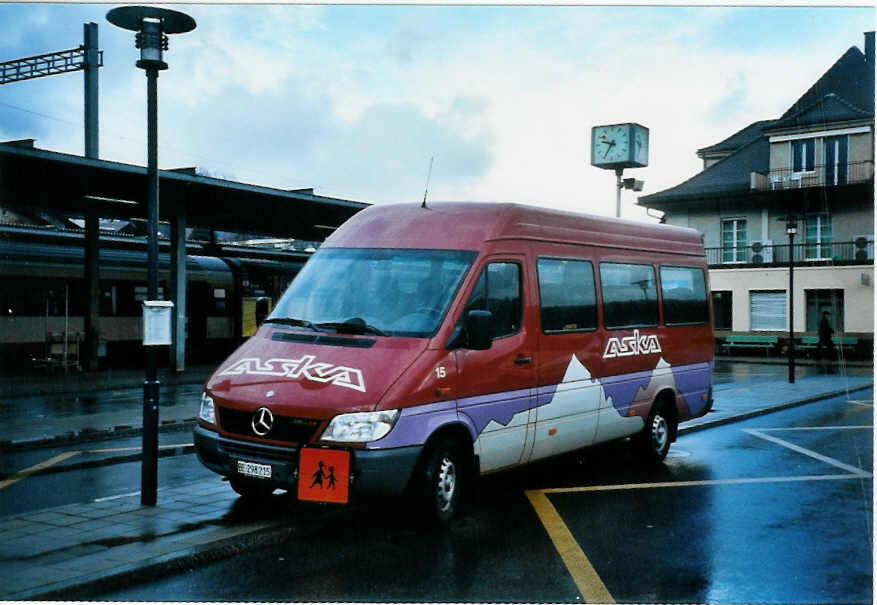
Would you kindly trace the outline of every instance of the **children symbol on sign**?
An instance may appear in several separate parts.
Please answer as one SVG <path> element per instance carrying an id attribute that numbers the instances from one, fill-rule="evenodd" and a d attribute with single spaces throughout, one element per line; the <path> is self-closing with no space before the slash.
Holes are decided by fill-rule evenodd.
<path id="1" fill-rule="evenodd" d="M 328 484 L 327 489 L 336 490 L 336 478 L 334 472 L 334 467 L 329 466 Z"/>
<path id="2" fill-rule="evenodd" d="M 323 489 L 323 480 L 325 473 L 323 469 L 324 465 L 323 461 L 318 461 L 318 469 L 312 474 L 313 481 L 309 488 L 312 488 L 319 485 L 320 489 Z M 330 476 L 330 480 L 334 478 Z"/>

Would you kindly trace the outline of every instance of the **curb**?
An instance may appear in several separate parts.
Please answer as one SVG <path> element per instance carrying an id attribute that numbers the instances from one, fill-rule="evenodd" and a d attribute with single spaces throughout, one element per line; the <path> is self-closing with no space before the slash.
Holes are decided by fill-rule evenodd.
<path id="1" fill-rule="evenodd" d="M 80 470 L 84 470 L 133 462 L 141 462 L 143 453 L 139 451 L 135 453 L 109 457 L 66 464 L 57 464 L 29 473 L 28 477 L 42 476 Z M 181 445 L 173 447 L 168 447 L 158 450 L 158 458 L 166 458 L 197 453 L 193 445 Z M 12 478 L 14 474 L 8 475 L 0 474 L 0 481 Z"/>
<path id="2" fill-rule="evenodd" d="M 201 565 L 232 557 L 247 550 L 280 544 L 289 538 L 293 530 L 274 523 L 266 527 L 253 531 L 244 531 L 217 541 L 183 548 L 181 550 L 154 557 L 145 561 L 123 564 L 113 569 L 58 582 L 53 585 L 3 596 L 4 599 L 19 600 L 80 600 L 97 591 L 106 591 L 122 588 L 133 580 L 138 582 L 156 579 L 197 565 Z"/>
<path id="3" fill-rule="evenodd" d="M 140 436 L 143 432 L 143 427 L 119 426 L 118 427 L 101 429 L 84 428 L 77 432 L 72 431 L 61 435 L 24 440 L 12 441 L 6 440 L 0 441 L 0 453 L 23 451 L 65 445 L 73 445 L 92 442 L 103 441 L 109 439 Z M 194 417 L 178 421 L 174 420 L 168 421 L 163 421 L 159 428 L 159 433 L 193 431 L 197 421 Z"/>
<path id="4" fill-rule="evenodd" d="M 719 426 L 742 421 L 752 418 L 797 407 L 811 403 L 828 399 L 842 395 L 870 389 L 874 387 L 873 383 L 863 384 L 850 388 L 824 393 L 799 400 L 773 406 L 769 406 L 736 415 L 705 422 L 691 426 L 683 426 L 678 429 L 677 434 L 681 435 Z"/>

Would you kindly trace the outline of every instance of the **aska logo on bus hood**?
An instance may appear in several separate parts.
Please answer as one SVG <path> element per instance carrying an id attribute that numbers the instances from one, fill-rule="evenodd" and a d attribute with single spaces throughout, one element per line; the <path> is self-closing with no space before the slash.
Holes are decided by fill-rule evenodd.
<path id="1" fill-rule="evenodd" d="M 640 355 L 644 355 L 663 352 L 656 334 L 646 335 L 640 335 L 639 329 L 635 329 L 632 336 L 624 337 L 614 337 L 609 339 L 603 355 L 603 359 Z"/>
<path id="2" fill-rule="evenodd" d="M 362 392 L 366 392 L 362 371 L 359 369 L 316 361 L 315 355 L 304 355 L 297 359 L 273 358 L 264 361 L 255 357 L 249 357 L 241 359 L 222 371 L 217 375 L 255 375 L 281 377 L 296 379 L 303 379 L 320 383 L 328 383 Z"/>

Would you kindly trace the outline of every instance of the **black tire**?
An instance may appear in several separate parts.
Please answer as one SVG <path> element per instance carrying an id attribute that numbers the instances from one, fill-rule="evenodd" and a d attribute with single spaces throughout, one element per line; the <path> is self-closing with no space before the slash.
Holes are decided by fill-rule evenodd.
<path id="1" fill-rule="evenodd" d="M 675 415 L 671 413 L 667 405 L 656 402 L 653 406 L 652 410 L 641 433 L 634 438 L 634 444 L 639 453 L 647 462 L 656 464 L 662 462 L 666 457 L 676 434 L 676 424 Z"/>
<path id="2" fill-rule="evenodd" d="M 233 490 L 238 493 L 241 497 L 254 500 L 267 498 L 274 492 L 275 488 L 271 485 L 262 481 L 242 478 L 229 477 L 229 482 Z"/>
<path id="3" fill-rule="evenodd" d="M 427 521 L 445 524 L 455 517 L 461 506 L 468 487 L 469 467 L 469 457 L 465 456 L 463 448 L 452 440 L 442 440 L 430 448 L 423 459 L 415 492 L 418 507 Z"/>

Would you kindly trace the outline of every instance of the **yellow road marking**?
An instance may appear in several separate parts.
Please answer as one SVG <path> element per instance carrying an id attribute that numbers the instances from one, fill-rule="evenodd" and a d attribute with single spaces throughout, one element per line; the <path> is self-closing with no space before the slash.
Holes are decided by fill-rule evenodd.
<path id="1" fill-rule="evenodd" d="M 28 468 L 20 471 L 11 477 L 0 482 L 0 490 L 10 486 L 35 473 L 79 454 L 79 451 L 68 451 L 53 457 Z"/>
<path id="2" fill-rule="evenodd" d="M 793 476 L 783 477 L 743 478 L 712 480 L 684 481 L 649 483 L 604 485 L 562 488 L 549 488 L 540 491 L 549 494 L 578 493 L 608 491 L 614 491 L 682 487 L 734 485 L 770 483 L 844 480 L 870 478 L 870 474 L 864 474 L 860 472 L 850 474 L 830 475 Z"/>
<path id="3" fill-rule="evenodd" d="M 592 603 L 615 603 L 614 599 L 550 501 L 543 490 L 528 490 L 526 494 L 573 579 L 585 602 Z"/>

